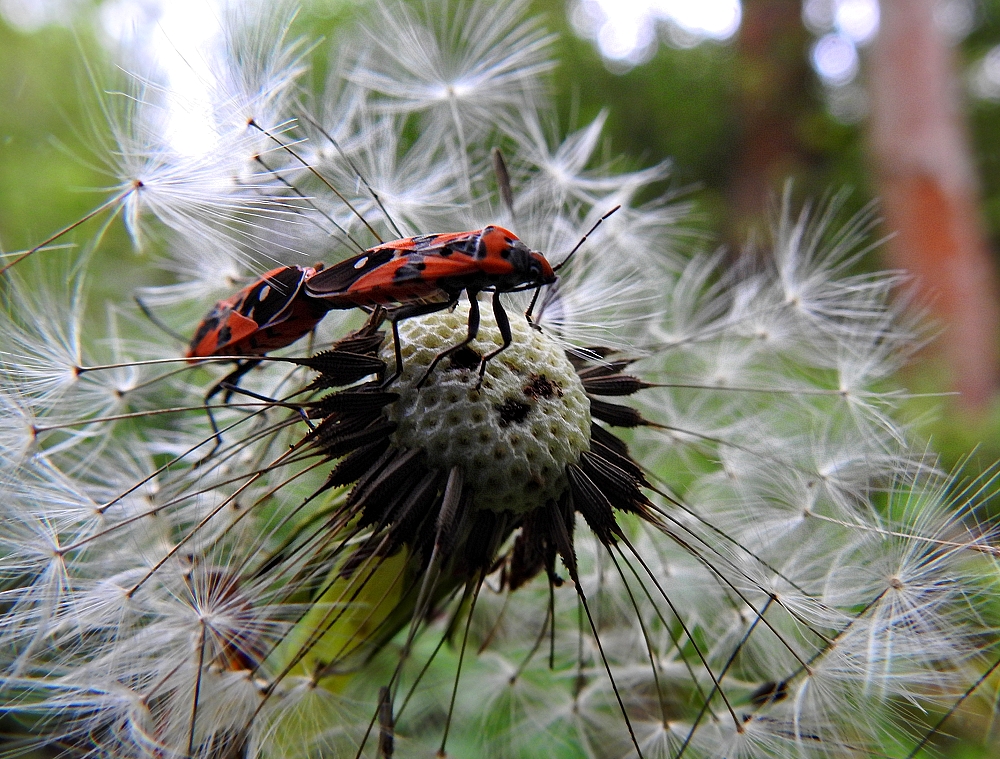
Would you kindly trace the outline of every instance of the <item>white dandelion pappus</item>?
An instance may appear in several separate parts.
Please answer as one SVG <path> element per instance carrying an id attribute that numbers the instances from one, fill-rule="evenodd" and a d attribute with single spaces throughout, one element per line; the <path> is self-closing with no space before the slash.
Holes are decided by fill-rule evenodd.
<path id="1" fill-rule="evenodd" d="M 536 330 L 519 316 L 531 294 L 506 294 L 515 341 L 477 379 L 479 359 L 501 342 L 487 308 L 477 340 L 418 383 L 431 359 L 466 336 L 469 305 L 400 322 L 402 373 L 390 383 L 395 354 L 380 317 L 325 319 L 313 345 L 291 344 L 245 376 L 230 405 L 216 404 L 223 446 L 204 459 L 215 438 L 200 402 L 224 358 L 189 367 L 170 338 L 144 325 L 142 341 L 121 338 L 117 317 L 102 337 L 78 327 L 86 281 L 74 283 L 64 311 L 44 308 L 50 291 L 4 284 L 0 388 L 9 456 L 0 465 L 3 512 L 3 700 L 21 732 L 14 750 L 48 747 L 70 756 L 264 757 L 424 755 L 653 757 L 905 755 L 923 739 L 980 675 L 993 626 L 980 602 L 994 568 L 990 529 L 971 534 L 961 523 L 990 491 L 990 477 L 955 495 L 895 414 L 896 396 L 880 389 L 915 340 L 888 297 L 892 276 L 854 277 L 846 267 L 866 247 L 863 219 L 835 227 L 836 202 L 797 217 L 784 201 L 764 265 L 718 274 L 720 256 L 678 254 L 675 205 L 633 203 L 641 187 L 664 180 L 664 167 L 624 175 L 589 162 L 599 124 L 551 150 L 525 138 L 545 123 L 543 33 L 517 9 L 490 20 L 487 4 L 468 4 L 440 15 L 381 5 L 369 25 L 392 57 L 379 61 L 343 42 L 324 99 L 309 113 L 294 95 L 307 65 L 283 26 L 233 18 L 216 86 L 219 113 L 239 113 L 220 134 L 219 154 L 200 163 L 157 149 L 160 176 L 177 176 L 170 202 L 136 204 L 134 229 L 149 219 L 177 231 L 170 265 L 192 281 L 269 256 L 288 264 L 334 263 L 376 242 L 344 198 L 386 239 L 394 219 L 413 233 L 482 228 L 506 212 L 491 171 L 493 146 L 503 144 L 514 186 L 513 231 L 558 263 L 594 221 L 620 202 L 624 207 L 596 230 L 536 306 Z M 170 324 L 192 323 L 212 301 L 193 287 L 189 309 L 176 288 L 144 294 Z M 415 83 L 436 79 L 467 83 L 462 102 L 443 108 Z M 222 241 L 210 263 L 196 261 L 193 237 Z M 142 166 L 143 145 L 125 138 L 120 165 Z M 413 91 L 388 91 L 387 70 Z"/>

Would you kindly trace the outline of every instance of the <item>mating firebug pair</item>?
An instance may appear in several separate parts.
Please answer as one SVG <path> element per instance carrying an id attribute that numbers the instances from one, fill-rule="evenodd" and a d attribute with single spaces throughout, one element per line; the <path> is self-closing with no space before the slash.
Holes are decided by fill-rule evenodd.
<path id="1" fill-rule="evenodd" d="M 192 359 L 229 355 L 252 358 L 290 344 L 309 333 L 330 309 L 388 307 L 393 325 L 399 320 L 455 306 L 462 292 L 469 293 L 470 311 L 467 339 L 440 354 L 434 363 L 468 345 L 478 335 L 479 311 L 476 295 L 480 292 L 504 293 L 541 287 L 556 282 L 555 270 L 541 253 L 532 251 L 512 233 L 500 226 L 489 226 L 477 231 L 423 235 L 382 243 L 331 267 L 284 267 L 272 270 L 230 298 L 218 302 L 199 325 L 186 356 Z M 498 297 L 493 298 L 493 309 L 504 344 L 481 360 L 480 376 L 488 360 L 509 346 L 512 339 L 508 318 Z M 397 372 L 400 365 L 397 339 Z"/>
<path id="2" fill-rule="evenodd" d="M 509 230 L 493 225 L 465 232 L 420 235 L 383 242 L 330 267 L 282 267 L 270 271 L 232 297 L 218 301 L 196 330 L 185 357 L 193 361 L 214 356 L 246 357 L 231 374 L 210 389 L 205 402 L 225 388 L 227 400 L 240 377 L 259 363 L 265 353 L 289 345 L 311 332 L 329 310 L 357 308 L 387 314 L 393 330 L 396 374 L 385 381 L 390 383 L 402 370 L 402 356 L 397 324 L 400 320 L 451 308 L 465 291 L 470 303 L 467 338 L 437 355 L 417 383 L 422 385 L 439 361 L 461 350 L 477 337 L 480 325 L 479 292 L 493 292 L 493 311 L 502 340 L 501 346 L 480 358 L 479 381 L 483 380 L 487 362 L 511 345 L 513 333 L 498 294 L 539 288 L 556 283 L 557 273 L 604 220 L 618 210 L 617 206 L 600 218 L 561 262 L 553 268 L 540 252 L 532 251 Z M 505 205 L 513 217 L 513 204 L 507 167 L 499 150 L 493 150 L 494 166 Z M 220 436 L 213 420 L 217 448 Z M 534 300 L 525 314 L 530 320 Z M 359 215 L 360 219 L 374 234 L 375 230 Z"/>

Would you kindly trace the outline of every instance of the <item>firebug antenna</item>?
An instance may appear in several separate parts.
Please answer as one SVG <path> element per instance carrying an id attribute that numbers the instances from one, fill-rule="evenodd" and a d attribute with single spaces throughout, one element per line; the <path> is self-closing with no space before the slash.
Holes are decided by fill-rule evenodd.
<path id="1" fill-rule="evenodd" d="M 573 256 L 580 248 L 590 235 L 594 233 L 599 226 L 608 218 L 620 209 L 621 205 L 617 205 L 601 217 L 593 226 L 579 241 L 566 257 L 560 263 L 553 267 L 553 271 L 557 272 L 568 263 Z"/>
<path id="2" fill-rule="evenodd" d="M 573 256 L 588 238 L 605 220 L 621 208 L 621 206 L 617 205 L 601 217 L 581 239 L 565 258 L 560 263 L 553 267 L 553 272 L 557 272 L 568 263 Z M 537 327 L 532 320 L 531 316 L 541 291 L 541 287 L 537 288 L 526 312 L 525 316 L 531 325 Z M 558 287 L 558 283 L 554 286 Z"/>

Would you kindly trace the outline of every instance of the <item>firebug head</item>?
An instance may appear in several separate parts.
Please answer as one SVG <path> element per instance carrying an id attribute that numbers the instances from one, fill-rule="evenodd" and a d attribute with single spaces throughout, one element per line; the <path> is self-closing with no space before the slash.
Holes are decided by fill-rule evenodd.
<path id="1" fill-rule="evenodd" d="M 547 259 L 539 252 L 532 250 L 513 234 L 499 227 L 488 227 L 484 232 L 483 238 L 488 240 L 487 244 L 492 244 L 502 235 L 503 246 L 499 251 L 499 259 L 503 260 L 512 270 L 513 277 L 509 277 L 512 281 L 508 286 L 512 288 L 523 285 L 537 286 L 553 284 L 557 278 Z"/>
<path id="2" fill-rule="evenodd" d="M 539 285 L 548 285 L 552 284 L 556 281 L 557 277 L 547 259 L 539 252 L 529 251 L 529 259 L 528 266 L 533 282 Z"/>

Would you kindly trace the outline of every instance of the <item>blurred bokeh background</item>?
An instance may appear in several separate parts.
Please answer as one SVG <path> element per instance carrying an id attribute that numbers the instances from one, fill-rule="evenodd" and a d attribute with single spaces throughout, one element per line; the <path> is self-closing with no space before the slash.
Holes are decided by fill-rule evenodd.
<path id="1" fill-rule="evenodd" d="M 693 204 L 692 246 L 726 245 L 733 255 L 755 255 L 752 244 L 788 179 L 797 204 L 849 188 L 844 219 L 875 201 L 885 240 L 861 266 L 909 270 L 935 335 L 901 379 L 915 394 L 908 407 L 949 467 L 971 454 L 973 471 L 1000 458 L 1000 386 L 997 275 L 1000 246 L 1000 0 L 534 0 L 533 6 L 557 35 L 555 76 L 561 132 L 578 128 L 606 114 L 604 157 L 634 168 L 672 158 L 674 178 L 662 191 L 679 192 Z M 96 207 L 115 180 L 102 169 L 101 152 L 112 149 L 98 95 L 122 70 L 159 70 L 177 101 L 177 148 L 198 150 L 198 42 L 218 27 L 218 10 L 209 0 L 0 0 L 0 247 L 5 253 L 29 247 Z M 127 265 L 132 245 L 118 223 L 106 230 L 95 284 L 118 293 L 170 275 Z M 359 11 L 360 2 L 307 1 L 296 21 L 303 33 L 335 39 L 337 25 Z M 320 62 L 332 52 L 322 43 L 311 53 Z"/>

